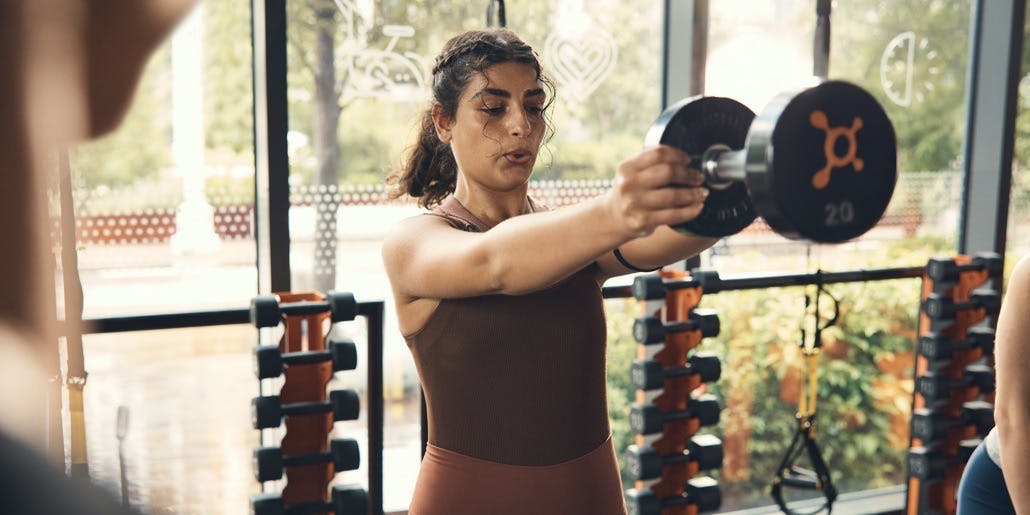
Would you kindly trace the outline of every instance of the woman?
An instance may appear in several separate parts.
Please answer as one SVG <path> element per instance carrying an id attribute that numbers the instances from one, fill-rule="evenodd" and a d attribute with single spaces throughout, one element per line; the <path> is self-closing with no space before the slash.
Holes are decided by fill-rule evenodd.
<path id="1" fill-rule="evenodd" d="M 605 323 L 600 287 L 609 277 L 656 268 L 692 256 L 713 244 L 714 240 L 682 235 L 666 226 L 696 218 L 707 194 L 698 171 L 687 169 L 688 155 L 665 145 L 646 150 L 619 164 L 614 186 L 607 194 L 560 210 L 548 210 L 527 196 L 528 183 L 545 131 L 550 86 L 532 49 L 509 30 L 463 32 L 446 43 L 433 69 L 433 99 L 422 120 L 418 142 L 403 169 L 392 175 L 396 195 L 416 196 L 432 213 L 403 220 L 387 235 L 382 252 L 395 297 L 399 326 L 414 357 L 428 405 L 429 443 L 409 511 L 413 514 L 625 514 L 606 406 L 605 377 Z"/>
<path id="2" fill-rule="evenodd" d="M 1013 270 L 998 320 L 995 345 L 996 379 L 995 412 L 996 426 L 975 451 L 966 466 L 958 490 L 958 514 L 1009 513 L 1030 514 L 1030 404 L 1030 353 L 1026 352 L 1030 339 L 1030 255 L 1023 257 Z"/>

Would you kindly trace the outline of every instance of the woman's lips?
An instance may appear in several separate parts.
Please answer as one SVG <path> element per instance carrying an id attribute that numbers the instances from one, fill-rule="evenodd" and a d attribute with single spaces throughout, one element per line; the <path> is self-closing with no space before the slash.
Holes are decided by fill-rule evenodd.
<path id="1" fill-rule="evenodd" d="M 512 152 L 504 155 L 505 159 L 509 162 L 515 164 L 526 164 L 531 160 L 532 156 L 530 153 Z"/>

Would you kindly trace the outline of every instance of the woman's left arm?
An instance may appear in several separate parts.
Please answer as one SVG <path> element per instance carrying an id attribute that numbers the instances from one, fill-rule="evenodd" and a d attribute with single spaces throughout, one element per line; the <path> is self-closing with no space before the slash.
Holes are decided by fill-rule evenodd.
<path id="1" fill-rule="evenodd" d="M 719 239 L 687 235 L 679 232 L 668 226 L 660 226 L 649 236 L 632 240 L 622 245 L 618 249 L 625 262 L 638 269 L 649 270 L 680 261 L 696 255 L 715 244 Z M 599 257 L 597 261 L 600 268 L 599 279 L 601 283 L 609 278 L 639 271 L 628 267 L 617 259 L 614 250 Z"/>

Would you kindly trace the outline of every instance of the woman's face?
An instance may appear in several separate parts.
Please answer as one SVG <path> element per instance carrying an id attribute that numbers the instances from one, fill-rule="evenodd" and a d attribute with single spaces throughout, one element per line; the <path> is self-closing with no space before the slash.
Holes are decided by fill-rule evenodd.
<path id="1" fill-rule="evenodd" d="M 462 93 L 454 119 L 435 116 L 437 130 L 442 141 L 449 142 L 460 171 L 469 180 L 494 191 L 508 191 L 528 183 L 545 130 L 543 114 L 547 99 L 533 66 L 521 63 L 509 62 L 493 65 L 482 74 L 475 74 Z"/>

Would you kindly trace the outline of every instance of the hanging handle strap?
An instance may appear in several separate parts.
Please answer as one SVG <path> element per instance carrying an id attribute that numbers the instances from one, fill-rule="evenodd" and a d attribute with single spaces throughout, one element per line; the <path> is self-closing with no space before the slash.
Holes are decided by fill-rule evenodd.
<path id="1" fill-rule="evenodd" d="M 789 515 L 810 515 L 824 511 L 828 513 L 832 512 L 832 506 L 837 496 L 837 490 L 833 484 L 829 469 L 822 457 L 814 436 L 814 417 L 798 416 L 799 427 L 789 448 L 778 468 L 770 489 L 774 500 L 783 512 Z M 810 511 L 796 511 L 789 508 L 783 494 L 784 487 L 805 490 L 820 490 L 825 498 L 823 504 Z M 794 464 L 805 453 L 814 468 L 810 470 L 800 467 Z"/>
<path id="2" fill-rule="evenodd" d="M 488 0 L 488 3 L 486 13 L 486 27 L 493 27 L 495 23 L 495 6 L 496 8 L 496 20 L 497 26 L 504 28 L 506 25 L 506 16 L 504 0 Z"/>
<path id="3" fill-rule="evenodd" d="M 830 24 L 831 0 L 817 0 L 816 13 L 817 14 L 816 21 L 814 43 L 813 74 L 823 82 L 828 78 L 828 68 L 829 64 L 831 23 Z"/>

